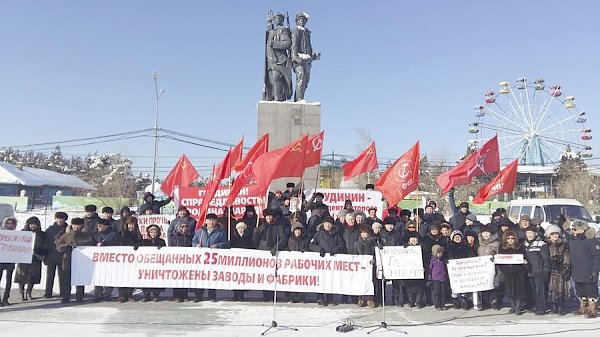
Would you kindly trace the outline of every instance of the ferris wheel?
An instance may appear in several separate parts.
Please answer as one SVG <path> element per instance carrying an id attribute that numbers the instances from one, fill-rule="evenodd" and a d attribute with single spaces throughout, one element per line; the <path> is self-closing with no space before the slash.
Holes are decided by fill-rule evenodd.
<path id="1" fill-rule="evenodd" d="M 468 132 L 475 135 L 475 139 L 469 140 L 469 149 L 477 149 L 482 143 L 497 134 L 500 148 L 501 159 L 504 163 L 519 158 L 520 165 L 533 165 L 540 166 L 555 165 L 565 153 L 575 154 L 583 159 L 592 157 L 593 153 L 589 142 L 592 138 L 592 130 L 586 126 L 587 117 L 586 112 L 579 110 L 575 102 L 575 97 L 563 95 L 560 84 L 554 84 L 548 87 L 543 79 L 538 79 L 531 83 L 521 76 L 514 83 L 500 82 L 497 91 L 487 91 L 483 100 L 483 104 L 475 106 L 475 121 L 468 124 Z"/>

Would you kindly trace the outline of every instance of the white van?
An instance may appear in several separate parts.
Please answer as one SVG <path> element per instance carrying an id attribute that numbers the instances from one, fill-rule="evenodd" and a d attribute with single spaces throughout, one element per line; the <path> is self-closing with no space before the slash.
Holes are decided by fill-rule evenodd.
<path id="1" fill-rule="evenodd" d="M 542 227 L 546 228 L 557 215 L 562 214 L 567 218 L 571 219 L 577 219 L 585 221 L 597 230 L 598 229 L 597 220 L 592 219 L 589 213 L 581 203 L 573 199 L 518 199 L 510 201 L 507 207 L 507 214 L 510 220 L 517 223 L 521 215 L 528 215 L 532 218 L 536 217 L 542 220 Z"/>

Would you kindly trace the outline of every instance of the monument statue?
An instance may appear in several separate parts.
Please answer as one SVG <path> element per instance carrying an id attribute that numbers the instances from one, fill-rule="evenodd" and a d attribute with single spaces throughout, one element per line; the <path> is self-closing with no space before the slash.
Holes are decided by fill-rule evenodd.
<path id="1" fill-rule="evenodd" d="M 292 98 L 292 75 L 290 53 L 290 48 L 292 44 L 290 31 L 288 27 L 283 25 L 285 16 L 281 13 L 274 14 L 270 11 L 267 18 L 268 23 L 266 35 L 265 52 L 265 83 L 263 93 L 263 100 L 272 101 L 284 101 Z"/>
<path id="2" fill-rule="evenodd" d="M 291 57 L 294 71 L 296 75 L 296 87 L 294 97 L 294 101 L 304 101 L 304 95 L 310 79 L 310 74 L 312 62 L 320 59 L 320 53 L 313 53 L 310 35 L 311 33 L 309 29 L 305 27 L 310 15 L 306 13 L 302 12 L 297 14 L 295 19 L 296 27 L 292 32 Z"/>

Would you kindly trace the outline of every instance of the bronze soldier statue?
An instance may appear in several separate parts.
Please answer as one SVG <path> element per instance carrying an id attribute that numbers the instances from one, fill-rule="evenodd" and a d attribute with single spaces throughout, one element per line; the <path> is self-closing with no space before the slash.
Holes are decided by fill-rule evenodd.
<path id="1" fill-rule="evenodd" d="M 283 21 L 285 17 L 283 13 L 276 13 L 273 17 L 272 12 L 269 12 L 268 19 L 268 25 L 266 37 L 266 43 L 265 56 L 266 58 L 265 87 L 263 95 L 263 99 L 269 101 L 284 101 L 292 98 L 292 79 L 291 62 L 289 52 L 291 44 L 291 36 L 289 28 L 283 25 Z"/>
<path id="2" fill-rule="evenodd" d="M 320 53 L 313 53 L 310 36 L 311 32 L 305 26 L 310 16 L 306 13 L 303 12 L 296 15 L 295 21 L 297 26 L 292 33 L 291 57 L 294 71 L 296 75 L 296 88 L 294 96 L 294 101 L 304 101 L 304 95 L 310 79 L 310 74 L 312 61 L 320 59 Z"/>

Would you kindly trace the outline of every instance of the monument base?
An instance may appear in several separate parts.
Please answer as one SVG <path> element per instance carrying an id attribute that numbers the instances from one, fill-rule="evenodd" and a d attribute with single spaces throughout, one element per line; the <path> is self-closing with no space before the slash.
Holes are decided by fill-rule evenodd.
<path id="1" fill-rule="evenodd" d="M 257 140 L 265 134 L 269 132 L 269 150 L 274 150 L 288 144 L 306 134 L 315 135 L 321 131 L 321 102 L 316 102 L 312 103 L 265 101 L 259 101 L 257 107 L 258 116 L 257 121 Z M 317 166 L 306 169 L 303 177 L 304 189 L 315 188 L 318 179 L 317 174 Z M 273 181 L 271 185 L 271 191 L 280 190 L 285 190 L 285 186 L 287 182 L 294 182 L 299 189 L 301 178 L 281 178 Z"/>

